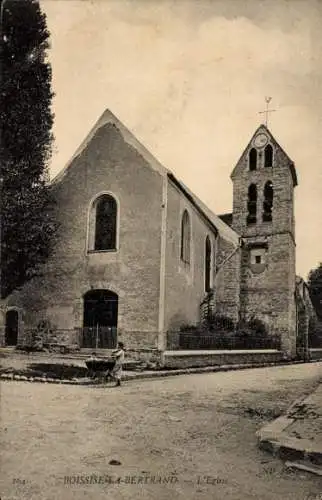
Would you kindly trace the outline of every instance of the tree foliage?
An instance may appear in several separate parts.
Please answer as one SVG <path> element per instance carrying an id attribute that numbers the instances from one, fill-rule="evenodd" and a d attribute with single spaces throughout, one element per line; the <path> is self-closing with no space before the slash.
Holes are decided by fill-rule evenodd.
<path id="1" fill-rule="evenodd" d="M 316 312 L 318 318 L 322 322 L 322 262 L 320 262 L 316 269 L 311 270 L 308 276 L 308 286 L 311 300 Z"/>
<path id="2" fill-rule="evenodd" d="M 51 105 L 53 94 L 51 88 L 51 67 L 47 59 L 50 35 L 46 23 L 46 18 L 37 0 L 0 0 L 2 7 L 2 18 L 0 85 L 0 104 L 1 140 L 0 144 L 1 176 L 1 296 L 5 297 L 37 273 L 51 251 L 55 231 L 54 204 L 49 185 L 48 165 L 51 154 L 53 138 L 52 134 L 53 116 Z"/>

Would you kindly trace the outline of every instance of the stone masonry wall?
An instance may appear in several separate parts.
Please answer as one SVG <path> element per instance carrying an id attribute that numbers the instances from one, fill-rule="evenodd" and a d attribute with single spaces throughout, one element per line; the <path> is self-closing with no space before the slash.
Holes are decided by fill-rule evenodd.
<path id="1" fill-rule="evenodd" d="M 206 295 L 205 286 L 205 247 L 206 237 L 209 236 L 212 248 L 211 277 L 211 287 L 214 280 L 214 275 L 216 252 L 216 234 L 207 221 L 203 220 L 192 204 L 173 183 L 169 180 L 168 190 L 167 229 L 166 267 L 165 282 L 165 331 L 175 329 L 183 325 L 197 324 L 200 320 L 200 305 Z M 190 266 L 180 260 L 181 236 L 181 221 L 184 210 L 188 211 L 191 224 L 191 247 Z"/>
<path id="2" fill-rule="evenodd" d="M 217 275 L 215 281 L 215 311 L 220 315 L 228 316 L 236 322 L 237 322 L 239 317 L 240 297 L 240 250 L 235 248 L 232 244 L 219 237 L 218 243 Z M 225 264 L 225 259 L 228 259 Z"/>
<path id="3" fill-rule="evenodd" d="M 251 146 L 246 150 L 233 174 L 234 190 L 233 213 L 233 222 L 232 227 L 243 237 L 244 247 L 242 251 L 241 282 L 241 315 L 248 317 L 255 315 L 266 323 L 272 333 L 281 335 L 283 350 L 293 356 L 296 351 L 296 322 L 295 293 L 295 252 L 293 180 L 290 169 L 290 161 L 276 142 L 272 138 L 271 143 L 274 149 L 273 166 L 265 168 L 263 163 L 264 155 L 260 154 L 257 170 L 251 172 L 248 167 L 248 153 Z M 250 184 L 256 184 L 258 193 L 257 204 L 257 220 L 256 224 L 247 225 L 247 209 L 248 188 Z M 271 181 L 273 186 L 273 209 L 271 222 L 264 222 L 262 218 L 264 195 L 264 187 L 267 181 Z M 264 264 L 254 265 L 252 251 L 260 246 Z"/>

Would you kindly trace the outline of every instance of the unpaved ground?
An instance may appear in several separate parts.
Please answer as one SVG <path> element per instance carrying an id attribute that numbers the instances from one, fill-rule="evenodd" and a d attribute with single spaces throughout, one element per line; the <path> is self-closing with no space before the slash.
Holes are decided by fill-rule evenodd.
<path id="1" fill-rule="evenodd" d="M 264 423 L 276 417 L 295 399 L 313 390 L 322 374 L 322 363 L 307 364 L 211 374 L 193 375 L 154 380 L 129 382 L 120 389 L 111 389 L 12 382 L 2 383 L 1 406 L 2 442 L 1 460 L 2 500 L 25 499 L 31 500 L 132 499 L 161 500 L 165 499 L 240 500 L 248 499 L 271 500 L 281 499 L 291 500 L 318 499 L 322 493 L 321 477 L 288 470 L 281 461 L 258 449 L 256 444 L 255 433 Z M 101 484 L 71 484 L 77 475 L 79 481 L 101 481 Z M 120 465 L 109 465 L 110 460 L 116 460 Z"/>

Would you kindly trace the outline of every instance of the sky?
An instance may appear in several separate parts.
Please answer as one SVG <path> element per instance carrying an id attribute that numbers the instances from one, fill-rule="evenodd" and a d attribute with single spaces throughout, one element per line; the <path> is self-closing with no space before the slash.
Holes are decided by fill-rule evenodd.
<path id="1" fill-rule="evenodd" d="M 259 112 L 265 108 L 265 96 L 272 97 L 271 108 L 277 110 L 270 114 L 268 126 L 276 139 L 295 163 L 299 184 L 295 192 L 295 204 L 297 255 L 297 272 L 306 278 L 309 271 L 322 261 L 322 44 L 322 0 L 40 0 L 51 36 L 51 48 L 48 54 L 52 66 L 55 97 L 53 101 L 55 146 L 50 175 L 54 176 L 63 168 L 105 109 L 110 109 L 163 165 L 171 170 L 217 214 L 232 212 L 232 185 L 230 174 L 257 127 L 264 121 Z"/>

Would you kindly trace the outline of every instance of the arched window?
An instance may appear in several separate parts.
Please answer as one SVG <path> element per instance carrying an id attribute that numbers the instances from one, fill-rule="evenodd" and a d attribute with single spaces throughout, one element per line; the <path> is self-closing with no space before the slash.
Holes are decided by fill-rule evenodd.
<path id="1" fill-rule="evenodd" d="M 249 153 L 249 170 L 252 171 L 256 170 L 257 166 L 257 150 L 254 148 L 252 148 Z"/>
<path id="2" fill-rule="evenodd" d="M 272 167 L 273 165 L 273 149 L 271 145 L 269 144 L 265 147 L 264 154 L 264 166 L 267 167 Z"/>
<path id="3" fill-rule="evenodd" d="M 266 222 L 272 221 L 273 196 L 273 186 L 271 181 L 269 181 L 265 184 L 264 191 L 263 214 L 263 221 Z"/>
<path id="4" fill-rule="evenodd" d="M 182 217 L 181 230 L 181 259 L 184 263 L 189 264 L 190 262 L 190 251 L 191 237 L 190 218 L 188 213 L 186 209 L 183 213 Z"/>
<path id="5" fill-rule="evenodd" d="M 211 244 L 209 236 L 207 236 L 205 243 L 205 292 L 209 292 L 211 288 L 211 252 Z"/>
<path id="6" fill-rule="evenodd" d="M 248 211 L 247 220 L 247 224 L 255 224 L 257 219 L 257 188 L 255 184 L 251 184 L 248 189 L 248 202 L 247 207 Z"/>
<path id="7" fill-rule="evenodd" d="M 90 235 L 92 242 L 90 245 L 90 249 L 98 251 L 107 250 L 116 250 L 117 218 L 117 203 L 114 197 L 108 194 L 103 194 L 94 201 L 92 208 L 90 226 L 90 232 L 95 233 Z"/>

